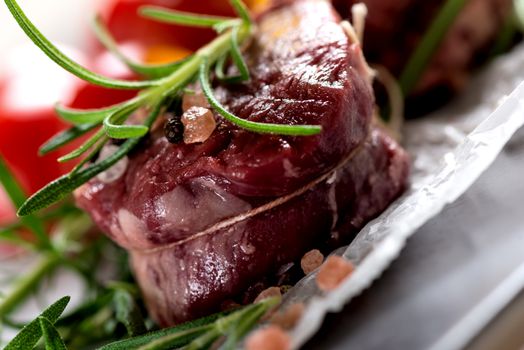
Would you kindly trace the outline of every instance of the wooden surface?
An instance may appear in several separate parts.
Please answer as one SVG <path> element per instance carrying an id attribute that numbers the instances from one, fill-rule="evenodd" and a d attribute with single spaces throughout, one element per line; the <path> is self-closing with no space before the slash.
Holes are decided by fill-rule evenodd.
<path id="1" fill-rule="evenodd" d="M 487 328 L 482 328 L 517 295 L 524 285 L 524 202 L 524 130 L 520 130 L 494 164 L 469 191 L 455 203 L 449 206 L 436 218 L 427 223 L 410 241 L 400 257 L 369 290 L 349 304 L 342 313 L 329 316 L 320 332 L 307 345 L 304 349 L 430 349 L 463 349 L 481 329 L 480 335 L 469 345 L 469 349 L 497 349 L 520 350 L 524 342 L 524 294 Z"/>

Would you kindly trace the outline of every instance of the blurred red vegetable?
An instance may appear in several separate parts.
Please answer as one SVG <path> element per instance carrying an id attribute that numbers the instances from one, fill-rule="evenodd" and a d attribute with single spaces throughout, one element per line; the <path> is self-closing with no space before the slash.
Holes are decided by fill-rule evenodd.
<path id="1" fill-rule="evenodd" d="M 56 159 L 59 152 L 42 157 L 38 156 L 38 147 L 67 125 L 57 118 L 53 109 L 54 104 L 58 101 L 71 102 L 80 85 L 80 81 L 57 66 L 32 46 L 27 45 L 19 47 L 11 51 L 4 64 L 6 74 L 0 82 L 0 153 L 25 190 L 29 193 L 33 193 L 50 181 L 67 171 L 70 166 L 57 163 Z M 77 53 L 73 53 L 74 58 L 79 58 Z"/>
<path id="2" fill-rule="evenodd" d="M 188 12 L 235 17 L 235 13 L 232 8 L 229 0 L 108 0 L 103 3 L 103 7 L 100 11 L 111 32 L 119 43 L 132 43 L 142 48 L 142 60 L 151 63 L 158 63 L 183 58 L 208 42 L 216 35 L 212 30 L 159 23 L 142 17 L 137 13 L 140 6 L 149 5 L 159 6 Z M 244 2 L 253 10 L 260 11 L 270 4 L 272 0 L 248 0 Z"/>
<path id="3" fill-rule="evenodd" d="M 105 2 L 102 11 L 103 16 L 110 30 L 119 42 L 131 41 L 140 43 L 150 51 L 162 50 L 179 47 L 194 51 L 213 38 L 215 34 L 210 30 L 198 28 L 193 28 L 159 23 L 139 16 L 137 12 L 140 7 L 146 5 L 153 5 L 190 12 L 228 16 L 235 16 L 233 11 L 227 0 L 202 0 L 198 1 L 192 0 L 110 0 Z"/>

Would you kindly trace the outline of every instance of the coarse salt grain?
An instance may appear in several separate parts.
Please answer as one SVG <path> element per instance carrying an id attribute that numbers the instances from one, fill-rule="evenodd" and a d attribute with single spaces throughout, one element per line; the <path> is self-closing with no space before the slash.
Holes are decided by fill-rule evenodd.
<path id="1" fill-rule="evenodd" d="M 103 183 L 108 184 L 112 183 L 116 181 L 122 177 L 125 173 L 127 169 L 129 161 L 127 155 L 121 159 L 115 164 L 111 167 L 105 171 L 97 175 L 97 179 Z M 99 157 L 97 164 L 108 158 L 118 151 L 119 147 L 115 145 L 110 144 L 106 144 L 100 152 Z"/>
<path id="2" fill-rule="evenodd" d="M 249 336 L 246 341 L 245 346 L 246 350 L 287 350 L 291 348 L 291 340 L 288 334 L 283 330 L 279 327 L 272 325 L 265 328 L 256 331 Z"/>
<path id="3" fill-rule="evenodd" d="M 281 297 L 281 291 L 279 287 L 270 287 L 260 293 L 255 300 L 254 303 L 257 303 L 265 299 L 267 299 L 273 297 Z"/>
<path id="4" fill-rule="evenodd" d="M 303 303 L 294 303 L 286 308 L 285 310 L 278 312 L 273 315 L 271 319 L 271 323 L 280 327 L 287 330 L 292 329 L 298 322 L 302 316 L 304 312 L 305 306 Z"/>
<path id="5" fill-rule="evenodd" d="M 209 109 L 201 107 L 192 107 L 182 114 L 181 120 L 184 127 L 184 141 L 186 144 L 201 143 L 206 141 L 213 133 L 216 127 L 216 122 L 213 113 Z"/>
<path id="6" fill-rule="evenodd" d="M 301 267 L 304 273 L 307 275 L 315 270 L 319 267 L 320 267 L 323 261 L 324 261 L 324 257 L 322 253 L 318 250 L 314 249 L 316 250 L 312 250 L 305 254 L 301 260 Z"/>
<path id="7" fill-rule="evenodd" d="M 341 257 L 337 256 L 330 256 L 326 261 L 321 267 L 316 278 L 317 286 L 323 291 L 330 291 L 335 289 L 348 277 L 353 273 L 354 267 L 352 263 Z"/>

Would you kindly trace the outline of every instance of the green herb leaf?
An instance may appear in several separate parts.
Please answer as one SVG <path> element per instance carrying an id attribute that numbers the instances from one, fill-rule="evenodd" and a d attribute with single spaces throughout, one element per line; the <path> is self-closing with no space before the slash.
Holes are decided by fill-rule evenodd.
<path id="1" fill-rule="evenodd" d="M 66 162 L 78 158 L 87 152 L 101 140 L 105 137 L 105 132 L 103 129 L 99 129 L 97 132 L 86 141 L 78 148 L 68 154 L 63 156 L 58 159 L 59 162 Z"/>
<path id="2" fill-rule="evenodd" d="M 219 330 L 215 327 L 199 337 L 194 340 L 183 349 L 186 350 L 200 350 L 209 349 L 213 344 L 216 341 L 220 338 L 221 334 Z M 145 348 L 142 350 L 158 350 L 153 348 L 149 349 L 150 348 Z"/>
<path id="3" fill-rule="evenodd" d="M 215 75 L 218 80 L 223 81 L 227 79 L 227 77 L 225 73 L 225 68 L 226 62 L 228 58 L 228 54 L 221 56 L 217 61 L 215 67 Z"/>
<path id="4" fill-rule="evenodd" d="M 16 279 L 13 284 L 12 288 L 0 301 L 0 315 L 5 316 L 12 312 L 29 294 L 34 292 L 41 280 L 57 267 L 61 260 L 55 252 L 51 252 L 42 256 L 40 260 L 32 270 Z"/>
<path id="5" fill-rule="evenodd" d="M 171 339 L 174 343 L 173 347 L 178 347 L 186 345 L 209 329 L 209 325 L 213 323 L 218 319 L 227 315 L 231 314 L 231 312 L 225 312 L 216 314 L 193 321 L 185 323 L 175 327 L 164 329 L 146 334 L 142 336 L 132 338 L 119 341 L 103 346 L 98 350 L 130 350 L 142 347 L 162 338 L 173 336 Z M 192 330 L 197 330 L 194 332 L 188 332 Z"/>
<path id="6" fill-rule="evenodd" d="M 227 30 L 237 26 L 243 25 L 241 24 L 245 23 L 240 19 L 231 19 L 231 20 L 218 23 L 212 27 L 219 34 L 221 34 Z"/>
<path id="7" fill-rule="evenodd" d="M 141 81 L 125 81 L 108 78 L 90 71 L 68 57 L 49 41 L 34 25 L 28 18 L 15 0 L 5 0 L 6 5 L 17 22 L 31 40 L 52 60 L 66 70 L 84 80 L 93 84 L 105 87 L 117 89 L 134 89 L 136 90 L 161 85 L 161 80 Z"/>
<path id="8" fill-rule="evenodd" d="M 201 66 L 199 76 L 202 89 L 212 107 L 227 120 L 240 127 L 253 132 L 265 134 L 274 134 L 296 136 L 309 136 L 318 134 L 322 130 L 321 126 L 305 125 L 296 125 L 274 124 L 253 122 L 236 116 L 226 110 L 214 96 L 209 79 L 210 69 L 207 58 L 205 59 Z"/>
<path id="9" fill-rule="evenodd" d="M 107 116 L 122 108 L 122 105 L 118 105 L 105 108 L 97 109 L 91 109 L 87 110 L 71 108 L 66 107 L 60 104 L 56 104 L 55 109 L 56 113 L 64 120 L 76 124 L 86 124 L 99 123 L 103 121 Z"/>
<path id="10" fill-rule="evenodd" d="M 239 70 L 240 74 L 232 76 L 226 76 L 225 72 L 225 66 L 228 56 L 229 55 L 224 55 L 218 59 L 215 68 L 215 74 L 217 79 L 224 83 L 238 83 L 250 80 L 250 74 L 246 63 L 242 55 L 238 40 L 238 35 L 239 27 L 232 27 L 231 44 L 231 55 L 235 64 Z"/>
<path id="11" fill-rule="evenodd" d="M 132 138 L 141 137 L 147 134 L 150 128 L 142 125 L 118 125 L 124 120 L 132 113 L 134 112 L 135 107 L 131 107 L 129 108 L 123 109 L 112 114 L 105 118 L 103 122 L 104 130 L 107 135 L 112 138 L 119 139 L 127 139 Z"/>
<path id="12" fill-rule="evenodd" d="M 80 322 L 94 315 L 98 312 L 111 304 L 113 295 L 112 290 L 111 292 L 107 292 L 99 296 L 92 300 L 87 301 L 67 315 L 63 317 L 56 321 L 55 325 L 60 328 L 69 326 Z"/>
<path id="13" fill-rule="evenodd" d="M 108 137 L 103 137 L 92 149 L 90 153 L 79 162 L 71 171 L 69 175 L 70 177 L 74 175 L 79 172 L 82 168 L 96 157 L 109 140 Z"/>
<path id="14" fill-rule="evenodd" d="M 454 21 L 468 0 L 447 0 L 432 23 L 414 52 L 411 56 L 399 79 L 399 83 L 405 96 L 407 96 L 415 87 L 425 70 L 431 58 L 437 49 Z"/>
<path id="15" fill-rule="evenodd" d="M 0 157 L 0 186 L 1 184 L 17 210 L 22 206 L 26 199 L 24 192 L 15 179 L 14 175 L 10 172 L 2 157 Z M 42 245 L 48 247 L 50 246 L 50 242 L 45 230 L 43 222 L 35 216 L 27 216 L 22 221 L 24 225 L 31 229 L 35 236 Z"/>
<path id="16" fill-rule="evenodd" d="M 39 152 L 40 155 L 45 155 L 51 152 L 56 150 L 65 145 L 80 137 L 90 131 L 96 128 L 99 124 L 94 123 L 90 124 L 86 124 L 75 126 L 69 129 L 59 133 L 53 137 L 43 145 L 40 147 Z"/>
<path id="17" fill-rule="evenodd" d="M 246 63 L 244 59 L 240 48 L 238 39 L 239 31 L 239 27 L 235 27 L 232 29 L 231 44 L 232 44 L 231 53 L 232 58 L 235 64 L 239 70 L 240 74 L 241 81 L 246 81 L 250 80 L 250 74 Z"/>
<path id="18" fill-rule="evenodd" d="M 206 335 L 208 331 L 212 330 L 212 326 L 203 326 L 201 327 L 193 328 L 170 334 L 157 339 L 138 348 L 138 350 L 169 350 L 174 348 L 178 348 L 187 344 L 202 336 Z"/>
<path id="19" fill-rule="evenodd" d="M 48 350 L 67 350 L 67 349 L 63 341 L 58 332 L 54 326 L 49 320 L 44 317 L 40 317 L 38 318 L 40 325 L 41 331 L 44 337 L 45 349 Z"/>
<path id="20" fill-rule="evenodd" d="M 19 208 L 25 201 L 26 197 L 23 191 L 20 186 L 16 181 L 14 177 L 9 170 L 2 157 L 0 157 L 0 183 L 4 188 L 7 194 L 16 208 Z"/>
<path id="21" fill-rule="evenodd" d="M 121 289 L 115 290 L 114 300 L 116 315 L 116 319 L 124 325 L 128 332 L 129 336 L 134 337 L 146 333 L 147 331 L 141 311 L 131 294 L 127 290 Z"/>
<path id="22" fill-rule="evenodd" d="M 146 18 L 165 23 L 182 25 L 187 26 L 210 28 L 221 23 L 232 20 L 231 18 L 226 17 L 203 15 L 196 14 L 173 10 L 154 6 L 143 6 L 139 8 L 139 14 Z"/>
<path id="23" fill-rule="evenodd" d="M 67 174 L 49 184 L 26 201 L 19 209 L 18 215 L 25 216 L 35 212 L 52 204 L 62 199 L 70 193 L 94 177 L 103 172 L 111 167 L 124 157 L 139 144 L 141 138 L 133 138 L 127 140 L 113 155 L 72 175 Z M 145 121 L 144 126 L 149 128 L 159 115 L 162 106 L 159 104 L 153 110 Z"/>
<path id="24" fill-rule="evenodd" d="M 191 56 L 172 63 L 154 65 L 152 64 L 143 64 L 135 62 L 121 52 L 115 40 L 112 36 L 107 28 L 103 23 L 101 18 L 97 16 L 93 22 L 94 31 L 98 39 L 104 46 L 108 50 L 133 71 L 142 75 L 153 78 L 162 78 L 172 73 L 182 66 Z"/>
<path id="25" fill-rule="evenodd" d="M 240 0 L 230 0 L 230 2 L 235 11 L 238 15 L 243 21 L 244 23 L 249 24 L 251 25 L 253 22 L 248 9 L 244 2 Z"/>
<path id="26" fill-rule="evenodd" d="M 227 329 L 226 333 L 227 337 L 225 343 L 221 346 L 219 350 L 236 350 L 239 342 L 259 321 L 265 314 L 268 309 L 264 304 L 255 304 L 254 306 L 244 311 L 242 317 L 240 317 Z"/>
<path id="27" fill-rule="evenodd" d="M 24 350 L 26 349 L 31 350 L 38 342 L 42 336 L 42 330 L 40 324 L 39 318 L 36 318 L 22 329 L 8 345 L 3 350 Z M 52 323 L 56 322 L 63 312 L 69 302 L 70 297 L 64 297 L 57 301 L 43 312 L 40 316 L 47 319 Z"/>

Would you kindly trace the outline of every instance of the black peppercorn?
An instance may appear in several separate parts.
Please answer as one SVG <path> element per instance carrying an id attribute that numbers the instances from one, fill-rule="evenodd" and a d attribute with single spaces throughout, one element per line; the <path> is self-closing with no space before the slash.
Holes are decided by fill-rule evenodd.
<path id="1" fill-rule="evenodd" d="M 167 123 L 165 124 L 164 131 L 166 137 L 169 142 L 175 144 L 180 142 L 183 140 L 184 132 L 184 126 L 181 121 L 180 117 L 176 116 L 170 119 L 169 119 Z"/>

